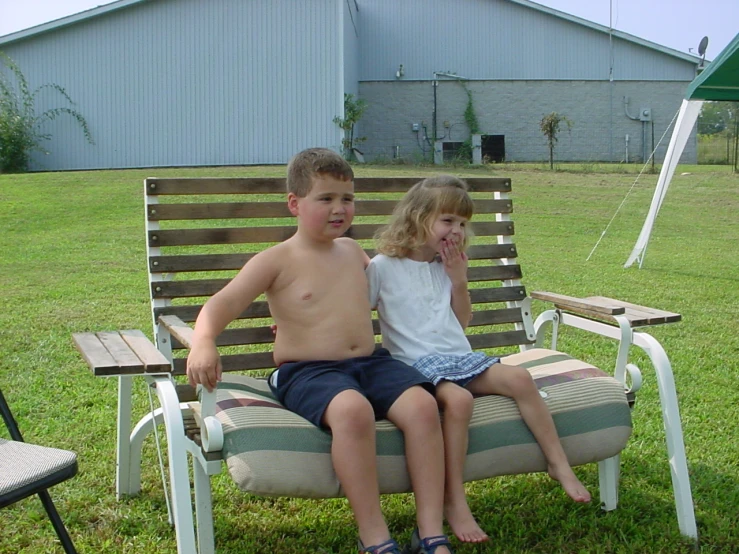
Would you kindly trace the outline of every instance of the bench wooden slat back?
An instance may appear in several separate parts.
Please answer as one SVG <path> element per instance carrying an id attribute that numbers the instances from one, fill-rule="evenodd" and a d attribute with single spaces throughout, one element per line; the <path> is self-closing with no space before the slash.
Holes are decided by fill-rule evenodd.
<path id="1" fill-rule="evenodd" d="M 148 243 L 150 247 L 186 246 L 228 244 L 271 243 L 281 242 L 291 237 L 295 231 L 295 226 L 271 226 L 267 227 L 237 227 L 193 229 L 153 230 L 149 232 Z M 474 227 L 476 236 L 507 236 L 513 234 L 513 224 L 509 222 L 478 222 Z M 359 223 L 352 226 L 346 235 L 359 240 L 373 239 L 376 231 L 384 224 L 365 224 Z"/>
<path id="2" fill-rule="evenodd" d="M 239 270 L 254 254 L 252 253 L 235 253 L 231 254 L 184 254 L 168 256 L 164 255 L 149 257 L 149 271 L 154 272 L 170 273 L 220 270 Z M 515 244 L 505 244 L 474 245 L 469 248 L 467 253 L 470 260 L 513 258 L 517 256 Z M 364 248 L 368 255 L 373 256 L 376 251 L 372 248 Z"/>
<path id="3" fill-rule="evenodd" d="M 266 178 L 258 178 L 169 178 L 165 179 L 151 178 L 145 179 L 147 195 L 198 195 L 231 194 L 277 194 L 284 193 L 286 189 L 286 181 L 284 177 Z M 422 178 L 416 177 L 356 177 L 355 182 L 355 193 L 368 193 L 372 192 L 389 193 L 404 193 Z M 471 192 L 479 192 L 486 193 L 499 192 L 506 193 L 511 191 L 511 181 L 507 178 L 466 178 Z"/>
<path id="4" fill-rule="evenodd" d="M 248 202 L 235 202 L 188 204 L 170 204 L 152 205 L 148 210 L 148 220 L 153 221 L 177 220 L 224 219 L 277 218 L 287 218 L 292 217 L 284 200 L 280 202 L 261 202 L 257 204 Z M 393 210 L 396 200 L 368 200 L 357 202 L 355 216 L 386 215 Z M 474 201 L 476 213 L 492 212 L 505 213 L 510 213 L 511 203 L 507 200 L 479 200 Z"/>
<path id="5" fill-rule="evenodd" d="M 293 235 L 296 223 L 285 205 L 285 178 L 221 178 L 165 179 L 151 178 L 145 180 L 148 263 L 153 321 L 161 315 L 175 315 L 187 323 L 194 322 L 203 303 L 225 285 L 256 252 Z M 473 348 L 511 347 L 532 342 L 523 329 L 520 303 L 527 295 L 520 282 L 521 268 L 516 263 L 517 251 L 512 239 L 514 227 L 510 217 L 513 207 L 507 193 L 511 190 L 510 178 L 467 178 L 476 205 L 472 226 L 476 238 L 468 252 L 471 262 L 469 270 L 470 292 L 473 304 L 477 304 L 468 334 Z M 272 368 L 270 315 L 266 301 L 258 299 L 239 318 L 240 322 L 225 330 L 218 339 L 218 347 L 230 347 L 222 356 L 224 371 Z M 385 224 L 397 201 L 419 178 L 355 178 L 356 212 L 354 224 L 347 235 L 361 241 L 369 255 L 374 255 L 372 237 Z M 174 369 L 177 374 L 184 373 L 184 357 L 175 356 Z M 182 349 L 180 342 L 173 338 L 171 346 L 175 352 Z M 245 345 L 246 353 L 232 350 Z M 375 333 L 379 335 L 379 324 L 375 321 Z"/>

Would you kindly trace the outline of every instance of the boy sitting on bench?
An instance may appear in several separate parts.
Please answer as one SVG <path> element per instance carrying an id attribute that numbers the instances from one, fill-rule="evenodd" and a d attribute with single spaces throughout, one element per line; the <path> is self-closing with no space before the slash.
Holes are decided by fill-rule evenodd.
<path id="1" fill-rule="evenodd" d="M 230 283 L 206 302 L 197 318 L 186 371 L 191 384 L 213 390 L 221 377 L 220 357 L 216 348 L 216 337 L 263 292 L 278 330 L 274 346 L 274 359 L 277 369 L 269 379 L 276 396 L 285 406 L 332 433 L 332 463 L 358 525 L 360 551 L 380 554 L 401 552 L 382 516 L 377 478 L 375 419 L 388 418 L 404 433 L 406 456 L 416 502 L 418 530 L 423 543 L 418 551 L 440 554 L 451 552 L 447 538 L 443 534 L 444 467 L 442 433 L 433 385 L 414 369 L 390 357 L 386 349 L 375 350 L 365 268 L 369 261 L 362 248 L 353 240 L 342 236 L 352 223 L 354 212 L 353 170 L 337 153 L 326 149 L 311 149 L 298 153 L 287 166 L 288 210 L 297 217 L 297 232 L 287 240 L 253 256 Z"/>

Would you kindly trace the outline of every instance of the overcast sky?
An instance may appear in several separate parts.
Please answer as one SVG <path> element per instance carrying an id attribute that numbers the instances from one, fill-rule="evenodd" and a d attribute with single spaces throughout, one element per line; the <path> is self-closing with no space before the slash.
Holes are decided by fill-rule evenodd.
<path id="1" fill-rule="evenodd" d="M 702 36 L 709 36 L 709 43 L 706 56 L 709 60 L 717 55 L 739 31 L 739 0 L 540 0 L 540 4 L 607 26 L 612 22 L 613 28 L 683 52 L 696 51 Z M 112 3 L 104 0 L 0 0 L 0 36 L 21 30 L 105 4 Z"/>

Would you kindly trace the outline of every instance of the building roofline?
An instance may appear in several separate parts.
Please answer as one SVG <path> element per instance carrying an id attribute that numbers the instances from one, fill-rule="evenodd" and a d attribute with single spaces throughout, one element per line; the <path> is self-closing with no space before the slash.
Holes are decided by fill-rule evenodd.
<path id="1" fill-rule="evenodd" d="M 511 2 L 569 21 L 641 46 L 656 50 L 668 55 L 696 64 L 700 62 L 700 57 L 669 48 L 618 30 L 545 6 L 529 0 L 508 0 Z M 118 0 L 108 4 L 89 9 L 79 13 L 68 16 L 0 37 L 0 45 L 7 44 L 70 25 L 108 13 L 129 7 L 128 6 L 152 0 Z"/>
<path id="2" fill-rule="evenodd" d="M 126 8 L 135 4 L 151 1 L 152 0 L 118 0 L 107 4 L 89 9 L 78 13 L 60 18 L 55 20 L 2 36 L 0 36 L 0 45 L 6 44 L 58 29 L 111 12 Z"/>
<path id="3" fill-rule="evenodd" d="M 620 39 L 670 55 L 692 63 L 698 64 L 701 59 L 700 57 L 664 46 L 638 37 L 573 15 L 539 4 L 530 0 L 508 0 L 511 2 L 581 25 L 603 33 L 609 34 Z"/>

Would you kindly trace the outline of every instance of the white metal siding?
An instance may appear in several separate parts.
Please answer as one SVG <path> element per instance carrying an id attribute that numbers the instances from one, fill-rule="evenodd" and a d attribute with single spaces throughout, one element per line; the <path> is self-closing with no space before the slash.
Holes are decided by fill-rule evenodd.
<path id="1" fill-rule="evenodd" d="M 608 79 L 610 53 L 609 34 L 508 0 L 360 0 L 361 24 L 360 81 L 394 80 L 398 64 L 404 64 L 405 80 L 430 79 L 434 71 L 451 71 L 470 79 L 494 79 L 595 80 Z M 614 79 L 637 80 L 692 80 L 695 75 L 695 65 L 656 50 L 613 38 Z"/>
<path id="2" fill-rule="evenodd" d="M 338 0 L 341 4 L 342 10 L 344 37 L 343 47 L 344 47 L 343 65 L 344 77 L 344 92 L 352 94 L 356 96 L 358 92 L 359 70 L 359 14 L 357 10 L 357 0 Z"/>
<path id="3" fill-rule="evenodd" d="M 339 112 L 344 85 L 338 70 L 342 37 L 337 30 L 337 0 L 209 0 L 162 0 L 138 4 L 3 46 L 3 50 L 15 59 L 33 87 L 56 82 L 68 92 L 88 122 L 96 145 L 88 145 L 73 120 L 62 116 L 44 128 L 54 136 L 46 145 L 51 155 L 37 157 L 37 169 L 120 168 L 158 166 L 284 163 L 300 149 L 318 145 L 339 148 L 341 136 L 332 120 Z M 63 98 L 46 92 L 39 97 L 38 110 L 64 105 Z"/>

